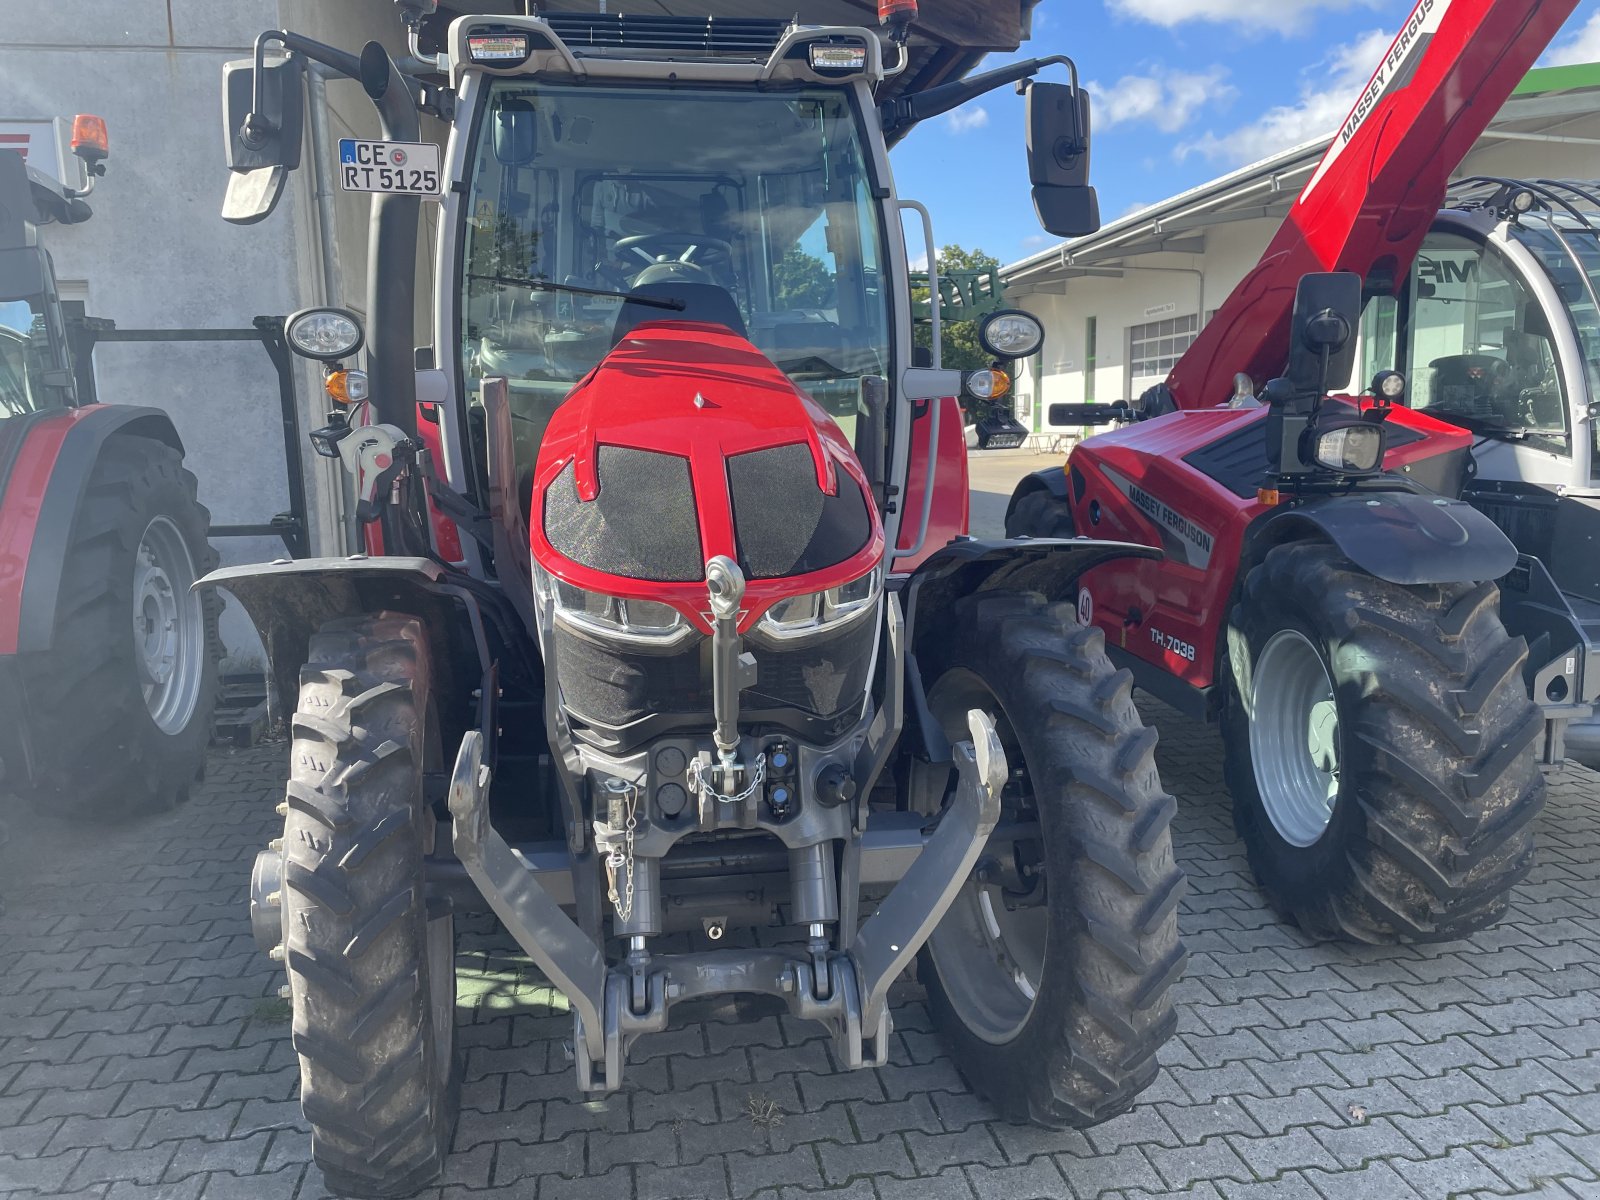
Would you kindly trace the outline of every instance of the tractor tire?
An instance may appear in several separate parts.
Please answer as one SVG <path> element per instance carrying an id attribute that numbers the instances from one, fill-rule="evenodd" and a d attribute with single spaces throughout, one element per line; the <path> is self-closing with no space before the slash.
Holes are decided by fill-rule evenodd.
<path id="1" fill-rule="evenodd" d="M 958 601 L 952 626 L 962 632 L 938 649 L 929 706 L 951 740 L 967 738 L 967 710 L 980 707 L 995 720 L 1012 775 L 1002 799 L 1001 823 L 1037 823 L 1040 837 L 991 845 L 921 953 L 920 970 L 933 1015 L 965 1080 L 1008 1120 L 1058 1128 L 1094 1126 L 1127 1110 L 1158 1073 L 1157 1053 L 1177 1027 L 1171 992 L 1186 963 L 1175 914 L 1186 882 L 1174 859 L 1169 827 L 1177 804 L 1161 787 L 1154 759 L 1156 732 L 1143 726 L 1132 699 L 1133 677 L 1108 662 L 1101 630 L 1077 626 L 1070 604 L 1049 604 L 1035 594 L 987 593 Z"/>
<path id="2" fill-rule="evenodd" d="M 1043 489 L 1030 492 L 1019 499 L 1007 518 L 1005 528 L 1007 538 L 1029 537 L 1070 539 L 1076 536 L 1072 512 L 1069 504 L 1048 491 Z"/>
<path id="3" fill-rule="evenodd" d="M 449 913 L 430 915 L 426 896 L 424 856 L 431 848 L 436 818 L 424 798 L 424 771 L 438 767 L 438 727 L 430 696 L 431 664 L 422 624 L 412 616 L 381 613 L 327 623 L 312 637 L 294 720 L 284 837 L 283 922 L 293 1015 L 293 1044 L 301 1066 L 301 1107 L 312 1129 L 313 1155 L 331 1191 L 352 1197 L 397 1197 L 413 1194 L 439 1176 L 452 1134 L 459 1090 L 454 1031 L 454 929 Z"/>
<path id="4" fill-rule="evenodd" d="M 1375 944 L 1450 940 L 1486 928 L 1506 913 L 1511 889 L 1527 872 L 1533 856 L 1532 824 L 1545 796 L 1535 748 L 1544 724 L 1522 681 L 1526 643 L 1508 636 L 1499 619 L 1493 583 L 1400 586 L 1363 573 L 1327 542 L 1303 542 L 1273 548 L 1246 579 L 1228 629 L 1230 692 L 1224 713 L 1225 769 L 1237 826 L 1258 883 L 1275 909 L 1312 937 Z"/>
<path id="5" fill-rule="evenodd" d="M 217 565 L 217 555 L 207 542 L 209 512 L 197 502 L 196 481 L 174 448 L 150 438 L 116 434 L 102 447 L 72 525 L 58 597 L 53 648 L 21 657 L 18 664 L 29 711 L 28 739 L 35 756 L 31 795 L 42 808 L 75 816 L 116 819 L 169 808 L 183 801 L 204 766 L 218 690 L 220 598 L 190 591 L 190 585 Z"/>

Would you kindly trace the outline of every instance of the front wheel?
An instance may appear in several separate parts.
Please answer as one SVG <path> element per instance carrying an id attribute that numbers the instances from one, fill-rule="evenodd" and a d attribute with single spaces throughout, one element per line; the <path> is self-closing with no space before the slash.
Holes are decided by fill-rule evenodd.
<path id="1" fill-rule="evenodd" d="M 1364 574 L 1326 542 L 1276 546 L 1247 577 L 1227 634 L 1232 687 L 1224 717 L 1225 763 L 1237 828 L 1260 886 L 1276 909 L 1314 937 L 1372 943 L 1449 940 L 1483 929 L 1505 914 L 1511 888 L 1527 871 L 1533 852 L 1531 824 L 1543 801 L 1543 784 L 1534 753 L 1543 722 L 1522 681 L 1525 644 L 1507 635 L 1498 617 L 1493 583 L 1400 586 Z"/>
<path id="2" fill-rule="evenodd" d="M 435 829 L 434 814 L 424 798 L 424 771 L 439 768 L 440 748 L 431 697 L 428 647 L 420 621 L 408 615 L 379 614 L 327 623 L 312 637 L 294 721 L 284 838 L 283 916 L 304 1116 L 312 1128 L 313 1155 L 330 1189 L 343 1196 L 408 1197 L 440 1173 L 454 1122 L 456 1091 L 454 1020 L 455 988 L 453 918 L 428 912 L 424 863 Z"/>
<path id="3" fill-rule="evenodd" d="M 1157 1074 L 1157 1052 L 1176 1028 L 1170 993 L 1185 964 L 1175 914 L 1185 881 L 1173 858 L 1169 828 L 1176 802 L 1162 791 L 1154 761 L 1155 732 L 1143 727 L 1132 700 L 1132 678 L 1110 666 L 1099 629 L 1077 627 L 1068 605 L 1048 604 L 1039 596 L 996 593 L 970 597 L 957 603 L 952 625 L 961 632 L 940 648 L 929 704 L 950 739 L 966 738 L 966 713 L 976 707 L 992 717 L 1008 757 L 1011 778 L 1003 794 L 1001 823 L 971 876 L 922 951 L 921 971 L 934 1016 L 966 1081 L 1008 1118 L 1057 1128 L 1093 1126 L 1124 1111 Z"/>
<path id="4" fill-rule="evenodd" d="M 1025 537 L 1070 539 L 1076 536 L 1072 512 L 1067 502 L 1047 490 L 1038 489 L 1019 498 L 1006 519 L 1006 537 L 1011 538 Z"/>

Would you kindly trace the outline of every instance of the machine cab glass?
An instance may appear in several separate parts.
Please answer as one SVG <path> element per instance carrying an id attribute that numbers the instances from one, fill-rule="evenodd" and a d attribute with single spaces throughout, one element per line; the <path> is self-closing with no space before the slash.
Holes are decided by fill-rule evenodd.
<path id="1" fill-rule="evenodd" d="M 862 376 L 888 374 L 890 331 L 879 201 L 874 200 L 850 92 L 817 88 L 768 94 L 700 88 L 565 86 L 505 79 L 494 81 L 482 109 L 471 180 L 463 259 L 461 348 L 470 397 L 483 376 L 507 376 L 519 466 L 531 465 L 551 415 L 573 386 L 604 358 L 628 325 L 652 317 L 716 322 L 747 338 L 851 433 Z M 654 309 L 623 303 L 622 292 L 653 297 L 672 306 Z"/>

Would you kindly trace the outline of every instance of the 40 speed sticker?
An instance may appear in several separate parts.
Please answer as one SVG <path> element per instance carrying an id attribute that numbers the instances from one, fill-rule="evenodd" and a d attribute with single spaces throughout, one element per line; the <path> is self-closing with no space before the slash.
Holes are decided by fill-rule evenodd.
<path id="1" fill-rule="evenodd" d="M 1077 621 L 1080 626 L 1087 627 L 1092 624 L 1094 609 L 1093 599 L 1092 595 L 1087 587 L 1080 587 L 1077 603 Z"/>

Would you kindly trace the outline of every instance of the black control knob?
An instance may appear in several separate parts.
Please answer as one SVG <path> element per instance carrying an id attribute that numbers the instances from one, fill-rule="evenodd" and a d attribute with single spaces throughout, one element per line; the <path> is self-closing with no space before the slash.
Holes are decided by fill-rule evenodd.
<path id="1" fill-rule="evenodd" d="M 817 795 L 819 802 L 828 807 L 836 807 L 847 803 L 855 797 L 857 790 L 857 783 L 846 767 L 841 764 L 834 763 L 824 768 L 817 777 Z"/>

